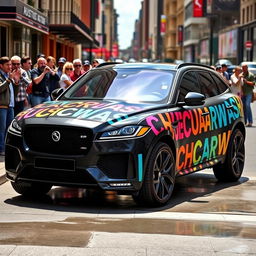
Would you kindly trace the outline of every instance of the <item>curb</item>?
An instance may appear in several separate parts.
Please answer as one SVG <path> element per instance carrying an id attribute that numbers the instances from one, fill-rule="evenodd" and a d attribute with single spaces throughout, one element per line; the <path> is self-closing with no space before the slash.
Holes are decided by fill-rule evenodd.
<path id="1" fill-rule="evenodd" d="M 4 157 L 2 156 L 0 156 L 0 185 L 1 185 L 7 181 L 5 172 Z"/>
<path id="2" fill-rule="evenodd" d="M 1 176 L 0 177 L 0 185 L 5 184 L 3 183 L 7 182 L 6 175 L 5 174 Z"/>

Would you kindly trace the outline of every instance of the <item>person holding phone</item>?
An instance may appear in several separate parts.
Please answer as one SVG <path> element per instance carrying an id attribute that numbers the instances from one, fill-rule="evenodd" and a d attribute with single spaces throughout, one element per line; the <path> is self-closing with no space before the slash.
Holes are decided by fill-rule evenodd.
<path id="1" fill-rule="evenodd" d="M 37 68 L 34 68 L 31 72 L 32 84 L 33 82 L 32 88 L 32 92 L 31 103 L 32 107 L 37 105 L 46 101 L 50 101 L 51 100 L 50 96 L 49 85 L 49 78 L 45 75 L 53 71 L 51 69 L 48 65 L 47 67 L 47 62 L 45 58 L 41 57 L 37 60 Z"/>
<path id="2" fill-rule="evenodd" d="M 7 129 L 14 117 L 14 111 L 15 97 L 18 93 L 18 89 L 19 81 L 21 74 L 19 69 L 12 70 L 12 64 L 10 59 L 6 56 L 0 58 L 0 155 L 3 156 L 5 155 L 5 138 Z"/>
<path id="3" fill-rule="evenodd" d="M 60 78 L 57 72 L 55 65 L 56 62 L 54 57 L 50 56 L 48 56 L 46 60 L 47 62 L 47 66 L 50 67 L 51 70 L 52 71 L 47 74 L 48 77 L 49 91 L 51 95 L 52 91 L 60 87 L 59 82 Z"/>
<path id="4" fill-rule="evenodd" d="M 18 56 L 16 55 L 11 57 L 12 69 L 13 70 L 18 70 L 20 73 L 20 78 L 18 82 L 19 88 L 17 96 L 15 98 L 14 114 L 15 116 L 19 113 L 24 110 L 25 106 L 28 105 L 27 93 L 26 90 L 29 85 L 31 82 L 30 78 L 28 76 L 27 72 L 23 69 L 21 67 L 21 58 Z"/>
<path id="5" fill-rule="evenodd" d="M 255 79 L 253 74 L 252 73 L 248 71 L 248 66 L 245 64 L 243 64 L 242 67 L 243 75 L 242 98 L 243 105 L 244 109 L 244 115 L 245 123 L 247 127 L 252 127 L 253 123 L 253 120 L 251 107 L 252 95 L 255 83 Z"/>

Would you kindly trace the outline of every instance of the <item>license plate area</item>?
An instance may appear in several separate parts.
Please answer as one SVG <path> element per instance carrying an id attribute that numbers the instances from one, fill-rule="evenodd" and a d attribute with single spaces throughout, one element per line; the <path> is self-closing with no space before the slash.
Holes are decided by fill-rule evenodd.
<path id="1" fill-rule="evenodd" d="M 68 171 L 75 171 L 75 160 L 71 159 L 66 159 L 50 158 L 36 157 L 34 167 L 37 168 L 42 169 L 46 169 Z"/>

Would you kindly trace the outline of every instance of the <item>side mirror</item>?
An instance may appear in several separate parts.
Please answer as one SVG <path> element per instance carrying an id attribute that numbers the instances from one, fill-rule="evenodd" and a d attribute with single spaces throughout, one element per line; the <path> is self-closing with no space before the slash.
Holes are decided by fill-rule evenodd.
<path id="1" fill-rule="evenodd" d="M 51 98 L 54 100 L 55 100 L 63 93 L 65 89 L 63 88 L 58 88 L 54 90 L 53 90 L 51 94 Z"/>
<path id="2" fill-rule="evenodd" d="M 184 103 L 185 101 L 185 105 L 190 106 L 199 106 L 204 104 L 205 102 L 205 96 L 202 94 L 194 92 L 190 92 L 185 96 Z"/>

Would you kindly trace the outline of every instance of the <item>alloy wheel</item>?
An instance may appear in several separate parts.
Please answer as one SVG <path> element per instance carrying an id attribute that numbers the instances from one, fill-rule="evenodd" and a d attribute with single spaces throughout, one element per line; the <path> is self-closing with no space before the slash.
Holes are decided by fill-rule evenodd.
<path id="1" fill-rule="evenodd" d="M 158 153 L 153 166 L 153 184 L 155 193 L 160 200 L 165 200 L 172 192 L 174 185 L 174 179 L 173 175 L 174 171 L 174 162 L 172 156 L 170 152 L 164 148 L 162 148 Z"/>

